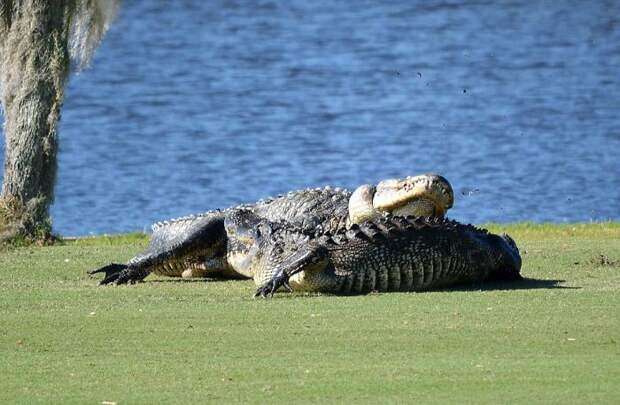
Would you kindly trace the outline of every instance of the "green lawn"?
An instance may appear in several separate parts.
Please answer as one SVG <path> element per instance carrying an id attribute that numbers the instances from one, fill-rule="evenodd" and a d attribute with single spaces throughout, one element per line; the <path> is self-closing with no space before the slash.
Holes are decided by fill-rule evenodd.
<path id="1" fill-rule="evenodd" d="M 135 286 L 101 287 L 84 272 L 112 261 L 123 262 L 144 247 L 148 239 L 140 235 L 67 241 L 52 247 L 28 247 L 0 253 L 0 402 L 93 403 L 188 403 L 192 401 L 247 402 L 320 402 L 527 403 L 620 403 L 620 223 L 582 225 L 491 225 L 490 230 L 510 232 L 522 250 L 524 282 L 422 293 L 391 293 L 352 297 L 278 294 L 273 300 L 252 299 L 254 284 L 249 281 L 188 281 L 152 277 Z"/>

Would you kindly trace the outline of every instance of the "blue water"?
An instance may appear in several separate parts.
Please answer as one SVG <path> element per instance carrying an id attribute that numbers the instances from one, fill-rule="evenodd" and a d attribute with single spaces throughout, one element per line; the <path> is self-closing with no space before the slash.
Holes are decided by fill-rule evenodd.
<path id="1" fill-rule="evenodd" d="M 60 130 L 59 172 L 55 204 L 51 210 L 56 231 L 67 236 L 146 230 L 153 221 L 250 201 L 289 190 L 328 184 L 350 188 L 365 182 L 432 171 L 446 175 L 458 193 L 451 216 L 465 222 L 565 221 L 620 220 L 620 1 L 510 1 L 339 2 L 323 1 L 195 1 L 125 1 L 118 19 L 95 56 L 93 67 L 70 79 Z"/>

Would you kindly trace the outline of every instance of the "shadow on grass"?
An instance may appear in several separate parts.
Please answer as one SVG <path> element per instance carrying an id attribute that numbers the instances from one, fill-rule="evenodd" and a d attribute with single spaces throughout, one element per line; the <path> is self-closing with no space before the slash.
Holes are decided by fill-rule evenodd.
<path id="1" fill-rule="evenodd" d="M 372 292 L 365 294 L 339 294 L 304 292 L 297 292 L 290 294 L 277 293 L 274 297 L 281 298 L 314 298 L 324 296 L 357 296 L 372 295 L 397 294 L 421 294 L 437 292 L 446 292 L 481 291 L 516 290 L 541 289 L 567 289 L 571 290 L 583 288 L 560 285 L 567 280 L 549 280 L 525 278 L 521 280 L 508 282 L 504 281 L 487 282 L 475 284 L 464 284 L 441 288 L 419 291 L 413 291 L 403 292 L 399 291 L 387 292 Z"/>
<path id="2" fill-rule="evenodd" d="M 566 286 L 560 285 L 567 280 L 522 278 L 522 280 L 507 282 L 496 281 L 473 284 L 465 284 L 442 288 L 413 292 L 371 292 L 367 294 L 336 294 L 313 292 L 278 293 L 274 296 L 280 299 L 285 298 L 316 298 L 324 296 L 353 296 L 378 295 L 398 293 L 412 294 L 440 292 L 487 291 L 516 290 L 545 289 L 580 289 L 583 287 Z M 169 279 L 158 279 L 144 281 L 147 283 L 205 283 L 239 281 L 249 281 L 244 279 L 210 278 L 197 278 L 191 279 L 171 278 Z"/>
<path id="3" fill-rule="evenodd" d="M 246 281 L 246 279 L 222 278 L 194 278 L 186 279 L 175 277 L 173 278 L 165 279 L 161 279 L 145 280 L 144 283 L 209 283 L 220 282 L 241 281 Z"/>
<path id="4" fill-rule="evenodd" d="M 544 289 L 581 289 L 581 287 L 564 286 L 560 284 L 567 280 L 547 280 L 541 279 L 523 278 L 522 280 L 507 282 L 496 281 L 465 285 L 461 285 L 442 289 L 435 291 L 473 291 L 510 290 Z"/>

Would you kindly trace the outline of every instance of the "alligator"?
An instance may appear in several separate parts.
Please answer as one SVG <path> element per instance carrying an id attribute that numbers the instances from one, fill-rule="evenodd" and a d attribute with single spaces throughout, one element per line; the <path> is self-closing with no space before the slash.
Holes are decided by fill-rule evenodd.
<path id="1" fill-rule="evenodd" d="M 357 294 L 375 291 L 418 291 L 448 287 L 458 284 L 488 281 L 520 280 L 521 258 L 514 240 L 506 234 L 496 235 L 485 230 L 444 218 L 387 216 L 352 225 L 349 229 L 340 229 L 335 233 L 318 230 L 308 231 L 284 222 L 269 221 L 248 210 L 239 210 L 226 219 L 227 232 L 247 241 L 246 261 L 238 264 L 237 271 L 252 274 L 258 289 L 255 296 L 272 296 L 281 286 L 290 291 L 304 291 L 339 294 Z"/>
<path id="2" fill-rule="evenodd" d="M 229 208 L 157 223 L 152 227 L 153 233 L 145 251 L 132 258 L 125 264 L 113 263 L 89 272 L 89 274 L 106 273 L 100 284 L 123 284 L 141 281 L 151 273 L 167 276 L 188 278 L 193 277 L 252 278 L 253 274 L 247 272 L 241 263 L 246 262 L 247 241 L 228 234 L 225 225 L 225 219 L 240 211 L 251 211 L 258 217 L 270 221 L 286 222 L 304 231 L 319 230 L 327 232 L 339 232 L 364 221 L 379 218 L 388 213 L 435 216 L 441 217 L 453 206 L 454 194 L 450 183 L 440 175 L 426 174 L 382 181 L 375 186 L 366 184 L 359 187 L 352 193 L 346 190 L 329 187 L 296 191 L 277 197 Z"/>

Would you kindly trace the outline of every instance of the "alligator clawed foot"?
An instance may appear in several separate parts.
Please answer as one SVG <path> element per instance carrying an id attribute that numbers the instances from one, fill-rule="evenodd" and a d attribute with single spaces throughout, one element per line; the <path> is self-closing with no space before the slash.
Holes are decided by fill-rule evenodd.
<path id="1" fill-rule="evenodd" d="M 287 281 L 283 281 L 285 282 L 281 285 L 290 293 L 294 291 L 293 290 L 289 283 L 288 284 L 288 280 Z"/>
<path id="2" fill-rule="evenodd" d="M 105 278 L 98 284 L 102 285 L 106 285 L 116 281 L 119 277 L 122 272 L 127 269 L 127 265 L 122 264 L 113 263 L 106 266 L 87 272 L 87 274 L 92 275 L 99 273 L 105 273 Z"/>
<path id="3" fill-rule="evenodd" d="M 271 298 L 280 287 L 284 287 L 289 293 L 293 291 L 289 283 L 289 276 L 285 274 L 281 269 L 266 283 L 262 286 L 258 288 L 254 296 L 255 297 Z"/>
<path id="4" fill-rule="evenodd" d="M 130 270 L 132 270 L 126 265 L 113 263 L 104 267 L 88 272 L 89 275 L 93 275 L 99 273 L 105 273 L 104 279 L 99 282 L 99 285 L 107 285 L 112 284 L 116 285 L 127 284 L 132 284 L 140 280 L 137 280 Z"/>
<path id="5" fill-rule="evenodd" d="M 130 284 L 132 284 L 136 281 L 132 279 L 132 278 L 128 268 L 126 268 L 118 274 L 116 278 L 110 282 L 112 282 L 113 281 L 115 285 Z"/>

